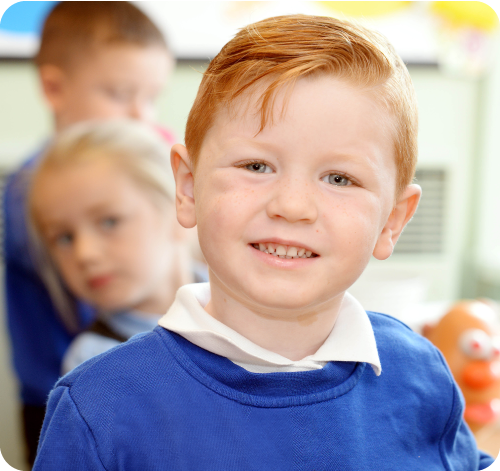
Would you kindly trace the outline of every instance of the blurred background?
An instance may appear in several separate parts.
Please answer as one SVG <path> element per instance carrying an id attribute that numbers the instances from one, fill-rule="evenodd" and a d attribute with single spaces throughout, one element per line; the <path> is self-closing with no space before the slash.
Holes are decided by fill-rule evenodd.
<path id="1" fill-rule="evenodd" d="M 155 2 L 136 2 L 161 28 L 178 60 L 175 72 L 158 103 L 159 124 L 169 126 L 182 142 L 185 123 L 205 66 L 240 27 L 263 18 L 280 14 L 299 13 L 352 17 L 380 31 L 388 37 L 407 64 L 417 92 L 420 114 L 419 159 L 416 181 L 423 189 L 423 198 L 416 215 L 403 234 L 392 257 L 384 262 L 373 261 L 351 291 L 368 310 L 382 311 L 400 318 L 419 331 L 424 324 L 439 318 L 457 299 L 484 297 L 500 302 L 500 39 L 497 14 L 487 5 L 480 2 L 388 2 L 260 1 L 256 2 L 206 1 L 177 1 Z M 38 36 L 45 16 L 55 2 L 19 2 L 9 7 L 3 15 L 0 24 L 0 181 L 46 140 L 52 131 L 51 116 L 43 101 L 35 68 L 30 59 L 37 50 Z M 5 459 L 15 467 L 22 468 L 17 419 L 16 386 L 10 370 L 9 349 L 2 312 L 0 317 L 0 448 Z"/>

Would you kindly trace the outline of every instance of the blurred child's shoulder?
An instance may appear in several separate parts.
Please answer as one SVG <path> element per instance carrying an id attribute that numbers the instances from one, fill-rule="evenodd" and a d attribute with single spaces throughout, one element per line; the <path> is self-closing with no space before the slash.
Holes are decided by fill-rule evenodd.
<path id="1" fill-rule="evenodd" d="M 164 368 L 163 359 L 168 360 L 169 356 L 167 348 L 162 337 L 163 328 L 158 327 L 151 331 L 136 335 L 127 341 L 85 362 L 61 378 L 55 387 L 67 387 L 71 389 L 73 395 L 77 396 L 80 391 L 85 394 L 89 387 L 107 389 L 109 384 L 118 389 L 123 384 L 131 385 L 147 381 L 149 376 Z"/>

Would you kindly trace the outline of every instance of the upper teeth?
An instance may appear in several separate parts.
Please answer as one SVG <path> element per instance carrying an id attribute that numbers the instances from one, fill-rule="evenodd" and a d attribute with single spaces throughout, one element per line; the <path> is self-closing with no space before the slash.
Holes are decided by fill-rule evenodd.
<path id="1" fill-rule="evenodd" d="M 261 243 L 257 244 L 253 244 L 253 246 L 263 252 L 282 258 L 308 258 L 312 256 L 312 251 L 307 250 L 303 248 L 293 246 L 289 246 L 281 245 L 273 243 Z"/>

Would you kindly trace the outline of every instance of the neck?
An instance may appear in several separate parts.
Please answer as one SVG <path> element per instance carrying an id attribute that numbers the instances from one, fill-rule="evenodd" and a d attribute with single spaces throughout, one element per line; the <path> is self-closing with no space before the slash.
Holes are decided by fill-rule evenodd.
<path id="1" fill-rule="evenodd" d="M 205 309 L 211 316 L 245 337 L 257 345 L 293 361 L 297 361 L 315 353 L 323 344 L 331 332 L 338 316 L 344 293 L 340 294 L 328 302 L 310 309 L 296 310 L 267 309 L 260 306 L 255 306 L 234 296 L 214 278 L 210 275 L 211 299 Z"/>

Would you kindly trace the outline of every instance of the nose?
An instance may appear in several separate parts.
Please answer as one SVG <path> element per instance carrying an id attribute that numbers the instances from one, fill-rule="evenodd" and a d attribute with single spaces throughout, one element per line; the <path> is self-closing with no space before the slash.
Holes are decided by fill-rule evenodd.
<path id="1" fill-rule="evenodd" d="M 315 222 L 318 216 L 318 210 L 316 200 L 314 196 L 314 189 L 312 183 L 298 176 L 295 177 L 281 178 L 275 183 L 275 190 L 267 206 L 267 213 L 270 218 L 274 219 L 281 218 L 291 223 L 302 221 L 306 223 L 311 223 Z"/>
<path id="2" fill-rule="evenodd" d="M 143 100 L 136 98 L 129 104 L 128 116 L 133 119 L 143 121 L 148 121 L 153 119 L 153 113 L 152 108 L 149 103 L 147 103 Z"/>
<path id="3" fill-rule="evenodd" d="M 97 236 L 87 232 L 85 233 L 81 233 L 77 235 L 74 245 L 74 251 L 77 262 L 82 266 L 87 266 L 98 262 L 102 254 L 102 248 Z"/>
<path id="4" fill-rule="evenodd" d="M 475 389 L 484 389 L 492 385 L 497 382 L 500 382 L 500 361 L 486 362 L 488 361 L 474 361 L 467 364 L 462 373 L 463 382 L 469 387 Z"/>

